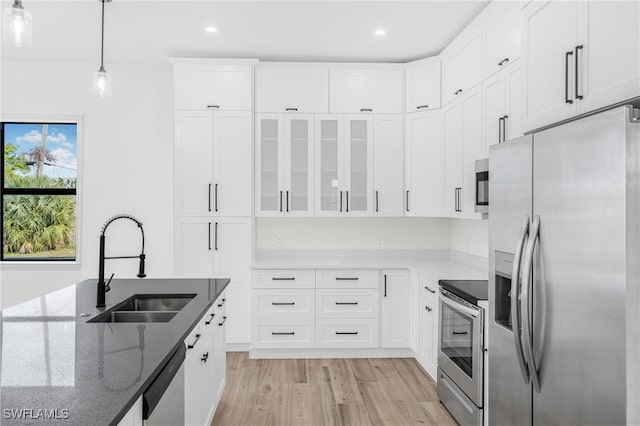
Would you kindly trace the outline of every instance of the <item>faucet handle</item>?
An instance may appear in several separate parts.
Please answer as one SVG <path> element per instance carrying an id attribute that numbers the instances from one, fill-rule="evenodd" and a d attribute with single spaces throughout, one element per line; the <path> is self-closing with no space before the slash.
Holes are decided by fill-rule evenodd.
<path id="1" fill-rule="evenodd" d="M 139 267 L 139 272 L 137 276 L 138 278 L 142 278 L 146 277 L 145 270 L 145 259 L 146 257 L 144 253 L 139 256 L 140 260 Z"/>
<path id="2" fill-rule="evenodd" d="M 105 286 L 105 292 L 111 291 L 110 290 L 110 284 L 115 274 L 116 273 L 112 273 L 112 274 L 109 279 Z"/>

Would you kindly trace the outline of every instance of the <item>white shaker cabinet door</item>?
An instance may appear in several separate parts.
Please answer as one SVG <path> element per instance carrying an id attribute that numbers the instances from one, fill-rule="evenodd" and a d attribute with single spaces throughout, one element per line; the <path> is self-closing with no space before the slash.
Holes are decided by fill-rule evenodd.
<path id="1" fill-rule="evenodd" d="M 175 271 L 177 277 L 196 278 L 213 278 L 213 240 L 214 224 L 212 218 L 187 217 L 185 218 L 176 218 L 175 227 Z"/>
<path id="2" fill-rule="evenodd" d="M 373 212 L 373 118 L 369 115 L 346 115 L 344 121 L 345 131 L 344 158 L 343 169 L 344 167 L 345 213 L 351 216 L 371 216 Z"/>
<path id="3" fill-rule="evenodd" d="M 316 115 L 315 132 L 315 216 L 336 216 L 341 215 L 345 208 L 344 203 L 343 175 L 344 149 L 343 115 L 329 114 L 331 115 Z"/>
<path id="4" fill-rule="evenodd" d="M 440 108 L 441 104 L 441 65 L 440 60 L 436 61 L 409 67 L 406 72 L 406 112 L 409 113 L 435 109 Z"/>
<path id="5" fill-rule="evenodd" d="M 285 131 L 284 172 L 284 203 L 283 210 L 287 216 L 312 216 L 314 211 L 313 187 L 314 129 L 314 116 L 310 114 L 287 114 L 285 118 Z"/>
<path id="6" fill-rule="evenodd" d="M 411 277 L 408 270 L 382 270 L 382 304 L 382 347 L 405 347 L 407 348 L 411 346 Z"/>
<path id="7" fill-rule="evenodd" d="M 403 117 L 399 115 L 376 115 L 374 119 L 373 139 L 374 153 L 373 171 L 374 175 L 374 190 L 373 199 L 375 216 L 384 216 L 401 217 L 404 213 L 405 194 L 404 189 L 404 150 Z"/>
<path id="8" fill-rule="evenodd" d="M 460 100 L 461 126 L 462 150 L 462 187 L 458 193 L 458 209 L 462 211 L 459 212 L 463 217 L 471 219 L 480 219 L 481 215 L 475 212 L 475 189 L 476 185 L 475 168 L 475 161 L 479 159 L 483 158 L 482 121 L 482 93 L 480 85 L 476 87 L 465 94 Z"/>
<path id="9" fill-rule="evenodd" d="M 485 80 L 482 84 L 483 106 L 482 110 L 483 118 L 483 142 L 482 157 L 488 157 L 489 153 L 489 147 L 502 142 L 505 140 L 504 133 L 504 123 L 506 112 L 505 78 L 503 73 L 498 73 Z"/>
<path id="10" fill-rule="evenodd" d="M 191 66 L 180 66 L 175 72 L 175 109 L 180 110 L 211 110 L 215 111 L 230 110 L 239 110 L 252 111 L 252 80 L 253 74 L 251 66 L 233 65 L 215 66 L 193 65 Z"/>
<path id="11" fill-rule="evenodd" d="M 212 210 L 213 182 L 214 133 L 214 122 L 213 113 L 204 111 L 178 111 L 175 118 L 175 144 L 174 148 L 175 156 L 175 210 L 176 216 L 205 216 L 210 215 Z"/>
<path id="12" fill-rule="evenodd" d="M 517 2 L 511 2 L 510 6 L 507 6 L 505 10 L 486 26 L 485 33 L 486 49 L 485 64 L 488 76 L 504 68 L 519 58 L 521 53 L 521 4 Z"/>
<path id="13" fill-rule="evenodd" d="M 278 216 L 283 214 L 283 199 L 282 192 L 285 185 L 284 178 L 284 153 L 285 149 L 284 124 L 284 114 L 256 114 L 256 144 L 255 148 L 256 164 L 256 216 Z"/>
<path id="14" fill-rule="evenodd" d="M 251 172 L 253 168 L 252 155 L 252 113 L 243 111 L 222 111 L 214 113 L 214 179 L 213 198 L 214 212 L 220 216 L 251 216 L 252 185 Z"/>
<path id="15" fill-rule="evenodd" d="M 576 45 L 576 1 L 551 0 L 543 2 L 534 2 L 523 10 L 523 61 L 525 84 L 525 132 L 574 116 L 576 112 L 576 104 L 574 100 L 574 49 Z"/>
<path id="16" fill-rule="evenodd" d="M 578 1 L 578 34 L 574 57 L 577 68 L 577 96 L 583 96 L 577 101 L 578 113 L 587 112 L 635 97 L 640 96 L 640 1 Z"/>
<path id="17" fill-rule="evenodd" d="M 400 69 L 332 69 L 330 73 L 330 113 L 403 113 L 404 78 L 404 71 Z"/>
<path id="18" fill-rule="evenodd" d="M 255 72 L 256 80 L 256 112 L 299 113 L 329 113 L 329 69 L 315 68 L 296 68 L 258 67 Z"/>
<path id="19" fill-rule="evenodd" d="M 456 101 L 446 107 L 443 112 L 444 146 L 445 144 L 445 189 L 444 194 L 445 216 L 450 217 L 460 217 L 462 212 L 460 204 L 460 199 L 462 187 L 462 153 L 461 108 L 459 102 Z"/>

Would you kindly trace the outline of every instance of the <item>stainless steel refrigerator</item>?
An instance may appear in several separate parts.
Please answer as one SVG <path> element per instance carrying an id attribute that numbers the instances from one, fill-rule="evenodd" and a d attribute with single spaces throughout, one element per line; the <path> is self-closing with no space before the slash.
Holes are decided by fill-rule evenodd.
<path id="1" fill-rule="evenodd" d="M 489 425 L 623 425 L 636 420 L 627 414 L 627 401 L 637 397 L 637 356 L 635 348 L 628 347 L 628 336 L 637 336 L 637 313 L 640 254 L 640 110 L 622 106 L 559 125 L 492 147 L 490 151 L 489 170 L 490 193 L 489 202 L 490 263 L 488 332 L 489 371 L 488 402 Z"/>

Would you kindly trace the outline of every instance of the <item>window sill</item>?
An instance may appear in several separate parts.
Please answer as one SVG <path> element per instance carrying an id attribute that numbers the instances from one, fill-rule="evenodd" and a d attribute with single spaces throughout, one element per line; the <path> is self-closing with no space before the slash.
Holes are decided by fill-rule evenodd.
<path id="1" fill-rule="evenodd" d="M 77 261 L 0 261 L 0 270 L 79 270 L 81 267 L 81 263 Z"/>

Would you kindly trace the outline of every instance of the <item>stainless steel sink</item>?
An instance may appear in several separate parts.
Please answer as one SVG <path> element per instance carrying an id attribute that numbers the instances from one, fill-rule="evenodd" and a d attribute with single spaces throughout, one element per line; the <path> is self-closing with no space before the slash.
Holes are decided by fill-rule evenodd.
<path id="1" fill-rule="evenodd" d="M 115 323 L 125 322 L 134 323 L 157 322 L 168 322 L 196 296 L 195 294 L 138 294 L 131 297 L 86 322 Z"/>

